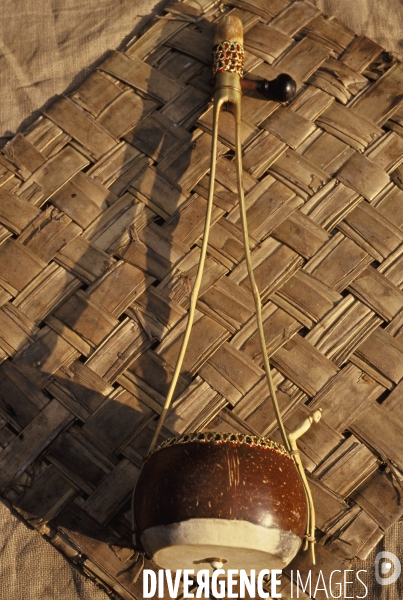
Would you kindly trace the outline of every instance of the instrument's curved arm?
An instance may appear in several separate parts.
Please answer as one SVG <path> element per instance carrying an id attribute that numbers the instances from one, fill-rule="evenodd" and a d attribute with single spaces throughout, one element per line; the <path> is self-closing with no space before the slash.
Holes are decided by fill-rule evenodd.
<path id="1" fill-rule="evenodd" d="M 291 447 L 291 452 L 298 469 L 303 482 L 308 506 L 308 511 L 307 532 L 305 539 L 304 549 L 310 548 L 312 564 L 315 564 L 315 556 L 314 545 L 316 541 L 315 536 L 315 529 L 316 525 L 315 520 L 315 513 L 313 500 L 308 481 L 307 480 L 302 462 L 296 441 L 298 439 L 307 432 L 313 423 L 318 423 L 322 415 L 321 409 L 317 409 L 309 414 L 297 427 L 294 431 L 289 432 L 288 436 Z"/>

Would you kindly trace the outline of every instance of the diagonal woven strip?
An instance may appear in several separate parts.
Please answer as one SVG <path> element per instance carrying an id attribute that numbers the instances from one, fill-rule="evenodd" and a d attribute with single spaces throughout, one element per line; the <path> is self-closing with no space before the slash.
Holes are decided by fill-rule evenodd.
<path id="1" fill-rule="evenodd" d="M 222 7 L 210 0 L 169 3 L 166 16 L 123 52 L 113 52 L 70 96 L 58 99 L 29 129 L 9 142 L 0 157 L 0 444 L 0 486 L 3 495 L 57 547 L 125 599 L 142 598 L 142 580 L 132 583 L 139 565 L 130 544 L 130 496 L 162 407 L 184 330 L 188 299 L 198 260 L 207 193 L 211 126 L 210 94 L 212 35 Z M 308 2 L 234 0 L 225 10 L 232 10 L 244 22 L 247 78 L 272 78 L 286 70 L 298 81 L 298 97 L 287 107 L 247 93 L 243 99 L 244 180 L 256 277 L 264 302 L 265 331 L 287 429 L 292 429 L 313 406 L 323 408 L 323 420 L 303 438 L 300 451 L 311 481 L 320 532 L 317 571 L 344 569 L 353 558 L 364 559 L 403 512 L 399 489 L 403 471 L 402 357 L 403 147 L 403 66 L 370 40 L 357 36 L 335 19 L 326 19 Z M 233 125 L 220 118 L 216 197 L 208 258 L 195 325 L 174 405 L 160 440 L 199 429 L 250 432 L 279 439 L 267 393 L 242 247 L 233 153 Z M 290 569 L 310 569 L 306 556 L 300 555 Z"/>

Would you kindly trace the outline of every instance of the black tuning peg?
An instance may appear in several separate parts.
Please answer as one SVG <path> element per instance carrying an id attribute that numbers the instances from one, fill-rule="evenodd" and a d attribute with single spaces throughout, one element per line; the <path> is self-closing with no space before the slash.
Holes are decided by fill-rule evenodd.
<path id="1" fill-rule="evenodd" d="M 252 81 L 243 79 L 241 83 L 242 88 L 256 91 L 264 95 L 268 98 L 280 102 L 286 102 L 291 100 L 294 98 L 296 91 L 296 82 L 291 76 L 285 73 L 282 73 L 275 79 L 271 81 L 265 80 Z"/>

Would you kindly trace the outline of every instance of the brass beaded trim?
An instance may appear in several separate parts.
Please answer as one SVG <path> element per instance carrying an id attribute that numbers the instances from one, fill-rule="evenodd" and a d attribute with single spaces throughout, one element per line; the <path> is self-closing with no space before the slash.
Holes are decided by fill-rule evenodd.
<path id="1" fill-rule="evenodd" d="M 238 42 L 233 42 L 226 40 L 218 44 L 213 47 L 213 75 L 214 77 L 217 73 L 228 72 L 238 73 L 241 79 L 243 77 L 244 57 L 244 50 L 242 45 Z"/>
<path id="2" fill-rule="evenodd" d="M 169 438 L 160 444 L 154 451 L 155 452 L 171 446 L 195 442 L 204 443 L 214 443 L 218 444 L 225 443 L 231 443 L 237 445 L 242 444 L 253 447 L 272 450 L 290 458 L 290 456 L 284 446 L 265 437 L 261 437 L 249 434 L 237 433 L 205 432 L 197 432 L 183 435 L 179 437 Z"/>

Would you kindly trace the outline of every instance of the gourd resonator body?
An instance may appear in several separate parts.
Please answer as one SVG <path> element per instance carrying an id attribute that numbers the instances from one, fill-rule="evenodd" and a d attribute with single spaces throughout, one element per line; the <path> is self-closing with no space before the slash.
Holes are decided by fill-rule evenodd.
<path id="1" fill-rule="evenodd" d="M 213 561 L 223 562 L 223 569 L 282 569 L 297 553 L 305 532 L 307 513 L 305 493 L 294 462 L 282 446 L 267 439 L 250 435 L 202 433 L 185 436 L 171 440 L 150 455 L 143 469 L 137 485 L 135 500 L 135 516 L 137 532 L 147 553 L 159 567 L 170 569 L 210 569 Z"/>

